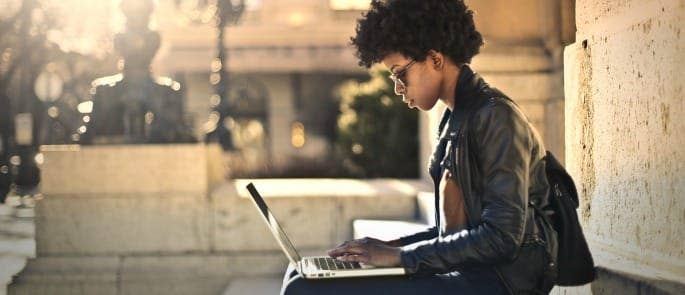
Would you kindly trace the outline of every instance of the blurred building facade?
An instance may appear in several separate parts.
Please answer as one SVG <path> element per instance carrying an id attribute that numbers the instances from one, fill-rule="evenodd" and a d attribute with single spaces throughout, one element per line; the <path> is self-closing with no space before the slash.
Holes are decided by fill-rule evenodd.
<path id="1" fill-rule="evenodd" d="M 303 0 L 284 1 L 272 0 L 248 0 L 248 7 L 240 24 L 227 29 L 228 69 L 231 73 L 231 94 L 253 102 L 244 110 L 238 110 L 235 118 L 224 123 L 233 128 L 236 147 L 245 149 L 242 155 L 249 167 L 269 162 L 276 166 L 286 166 L 303 158 L 319 158 L 331 152 L 338 104 L 334 92 L 339 83 L 349 79 L 364 79 L 367 75 L 365 70 L 358 66 L 348 39 L 353 35 L 357 19 L 368 6 L 369 1 Z M 520 1 L 488 0 L 484 1 L 467 1 L 476 13 L 477 28 L 483 33 L 486 43 L 481 54 L 474 59 L 473 67 L 493 85 L 508 94 L 524 108 L 546 141 L 548 148 L 563 158 L 563 116 L 562 45 L 572 42 L 575 31 L 572 0 L 530 0 Z M 187 111 L 198 135 L 202 134 L 211 115 L 211 106 L 218 101 L 213 95 L 210 72 L 211 65 L 216 55 L 216 30 L 210 25 L 194 25 L 185 20 L 173 0 L 161 0 L 157 9 L 157 25 L 162 37 L 162 47 L 154 63 L 154 71 L 180 80 L 185 86 Z M 421 162 L 427 161 L 441 107 L 430 114 L 421 114 Z"/>
<path id="2" fill-rule="evenodd" d="M 367 75 L 365 70 L 358 66 L 352 50 L 347 44 L 354 31 L 355 20 L 361 11 L 357 9 L 346 9 L 332 1 L 247 1 L 248 7 L 240 24 L 227 29 L 228 70 L 231 74 L 229 96 L 244 102 L 245 107 L 232 110 L 234 119 L 225 122 L 233 132 L 233 141 L 240 153 L 244 166 L 263 167 L 267 162 L 274 168 L 283 167 L 306 158 L 317 159 L 332 152 L 338 109 L 338 103 L 334 92 L 337 86 L 350 79 L 364 79 Z M 212 125 L 211 106 L 219 101 L 213 92 L 210 68 L 216 54 L 216 29 L 209 25 L 201 26 L 187 24 L 172 1 L 160 1 L 158 19 L 163 45 L 155 66 L 157 70 L 180 79 L 185 84 L 187 100 L 186 106 L 199 135 Z M 231 166 L 241 166 L 236 161 Z"/>

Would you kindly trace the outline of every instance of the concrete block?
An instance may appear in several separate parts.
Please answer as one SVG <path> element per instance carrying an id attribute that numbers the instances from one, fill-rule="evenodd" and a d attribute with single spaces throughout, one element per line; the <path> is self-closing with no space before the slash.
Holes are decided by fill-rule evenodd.
<path id="1" fill-rule="evenodd" d="M 423 231 L 429 227 L 427 224 L 416 222 L 393 220 L 377 220 L 359 219 L 353 221 L 354 235 L 354 239 L 357 239 L 365 237 L 371 237 L 386 241 L 397 239 L 397 238 L 410 235 L 419 232 Z"/>
<path id="2" fill-rule="evenodd" d="M 210 226 L 209 202 L 200 202 L 201 198 L 174 197 L 146 198 L 51 198 L 49 196 L 37 203 L 36 212 L 36 249 L 39 256 L 61 254 L 93 255 L 141 253 L 153 252 L 157 253 L 195 251 L 208 251 L 210 242 L 209 232 Z"/>
<path id="3" fill-rule="evenodd" d="M 253 183 L 263 197 L 345 197 L 353 196 L 360 197 L 393 196 L 414 196 L 418 190 L 422 190 L 431 189 L 427 182 L 416 180 L 378 179 L 360 180 L 362 179 L 237 179 L 234 183 L 229 185 L 235 186 L 228 192 L 235 192 L 238 196 L 245 197 L 249 197 L 249 193 L 245 187 L 249 182 Z M 212 196 L 218 196 L 214 192 Z"/>
<path id="4" fill-rule="evenodd" d="M 419 192 L 417 197 L 418 213 L 418 220 L 433 227 L 436 223 L 435 216 L 435 196 L 434 192 L 430 191 L 431 192 Z"/>
<path id="5" fill-rule="evenodd" d="M 248 182 L 253 182 L 294 243 L 297 248 L 320 248 L 325 249 L 336 245 L 352 237 L 352 220 L 362 218 L 380 218 L 413 219 L 416 211 L 415 193 L 421 188 L 426 189 L 425 183 L 419 181 L 379 180 L 323 179 L 314 180 L 308 179 L 264 179 L 260 180 L 238 180 L 232 185 L 222 187 L 212 194 L 215 214 L 215 248 L 220 251 L 253 250 L 278 250 L 277 242 L 272 238 L 258 212 L 250 202 L 245 186 Z"/>
<path id="6" fill-rule="evenodd" d="M 41 151 L 44 157 L 44 162 L 41 167 L 42 178 L 41 190 L 44 195 L 84 195 L 95 197 L 100 194 L 151 193 L 184 192 L 208 193 L 207 147 L 203 144 L 176 144 L 172 145 L 123 145 L 101 146 L 42 146 Z"/>
<path id="7" fill-rule="evenodd" d="M 328 197 L 264 197 L 272 212 L 297 248 L 323 248 L 333 246 L 333 238 L 339 214 L 335 199 Z M 233 198 L 228 197 L 215 199 L 213 216 L 214 220 L 213 232 L 214 238 L 213 248 L 218 251 L 253 251 L 276 250 L 280 249 L 275 239 L 269 231 L 265 222 L 250 200 L 244 197 Z"/>
<path id="8" fill-rule="evenodd" d="M 416 210 L 416 195 L 380 195 L 376 197 L 353 197 L 339 198 L 338 202 L 341 212 L 341 216 L 338 222 L 337 234 L 335 244 L 339 244 L 354 237 L 354 233 L 352 224 L 355 219 L 382 219 L 411 220 L 415 218 Z"/>

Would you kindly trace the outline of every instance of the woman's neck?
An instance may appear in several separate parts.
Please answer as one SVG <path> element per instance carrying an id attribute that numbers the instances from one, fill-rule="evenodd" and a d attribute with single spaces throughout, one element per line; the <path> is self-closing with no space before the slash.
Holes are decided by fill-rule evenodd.
<path id="1" fill-rule="evenodd" d="M 460 72 L 460 67 L 454 64 L 448 63 L 444 68 L 442 72 L 443 76 L 443 81 L 441 84 L 441 89 L 440 100 L 446 105 L 448 109 L 452 110 L 454 109 L 456 97 L 455 96 L 458 79 Z"/>

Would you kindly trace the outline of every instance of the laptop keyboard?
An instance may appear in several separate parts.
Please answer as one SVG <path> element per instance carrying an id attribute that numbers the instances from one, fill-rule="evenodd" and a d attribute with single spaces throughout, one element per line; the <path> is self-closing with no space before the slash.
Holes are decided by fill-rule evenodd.
<path id="1" fill-rule="evenodd" d="M 329 257 L 319 257 L 311 259 L 317 267 L 322 270 L 344 270 L 357 269 L 362 268 L 360 264 L 356 262 L 341 262 Z"/>

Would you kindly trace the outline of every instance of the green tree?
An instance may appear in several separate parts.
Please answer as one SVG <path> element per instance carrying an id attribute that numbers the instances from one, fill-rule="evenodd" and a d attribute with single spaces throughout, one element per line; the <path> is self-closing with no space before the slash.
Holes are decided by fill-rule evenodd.
<path id="1" fill-rule="evenodd" d="M 378 67 L 370 69 L 370 80 L 364 82 L 348 81 L 340 89 L 341 104 L 340 109 L 341 113 L 338 122 L 338 133 L 336 145 L 344 161 L 344 165 L 355 174 L 364 177 L 382 177 L 417 178 L 419 173 L 418 164 L 418 114 L 415 110 L 409 109 L 398 96 L 394 94 L 392 81 L 388 78 L 389 72 Z"/>

